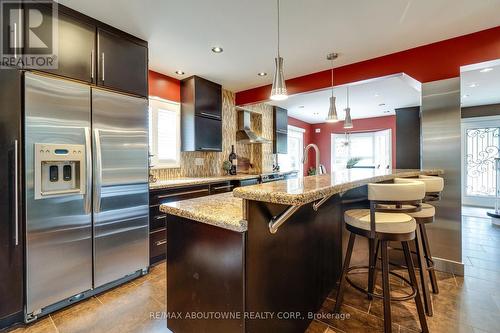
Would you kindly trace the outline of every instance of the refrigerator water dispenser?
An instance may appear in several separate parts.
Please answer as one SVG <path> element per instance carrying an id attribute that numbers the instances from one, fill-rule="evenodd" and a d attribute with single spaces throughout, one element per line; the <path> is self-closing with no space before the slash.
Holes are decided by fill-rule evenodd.
<path id="1" fill-rule="evenodd" d="M 85 155 L 86 157 L 85 145 L 47 144 L 43 144 L 35 143 L 35 164 L 34 168 L 35 174 L 34 180 L 35 200 L 50 197 L 79 194 L 85 194 L 85 166 Z"/>

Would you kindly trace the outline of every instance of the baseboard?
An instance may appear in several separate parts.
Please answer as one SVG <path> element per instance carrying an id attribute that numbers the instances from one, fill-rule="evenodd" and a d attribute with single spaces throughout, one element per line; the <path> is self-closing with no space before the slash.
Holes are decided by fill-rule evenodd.
<path id="1" fill-rule="evenodd" d="M 1 331 L 8 328 L 15 328 L 17 324 L 21 324 L 23 323 L 24 315 L 23 311 L 22 311 L 11 315 L 10 315 L 6 317 L 0 318 L 0 331 Z"/>
<path id="2" fill-rule="evenodd" d="M 463 276 L 464 274 L 464 265 L 463 263 L 445 259 L 433 257 L 434 265 L 435 270 L 443 272 L 452 273 L 456 275 Z"/>

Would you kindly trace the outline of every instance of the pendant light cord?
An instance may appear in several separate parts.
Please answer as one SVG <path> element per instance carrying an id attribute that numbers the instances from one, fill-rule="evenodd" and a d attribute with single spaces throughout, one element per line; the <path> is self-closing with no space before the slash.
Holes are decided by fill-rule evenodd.
<path id="1" fill-rule="evenodd" d="M 333 98 L 334 95 L 334 88 L 333 73 L 334 60 L 332 58 L 332 62 L 331 77 L 331 83 L 332 87 L 331 92 Z"/>
<path id="2" fill-rule="evenodd" d="M 277 24 L 278 22 L 277 31 L 277 40 L 278 50 L 277 49 L 278 56 L 278 60 L 280 57 L 280 0 L 277 0 L 277 11 L 278 15 Z"/>
<path id="3" fill-rule="evenodd" d="M 347 86 L 347 108 L 349 108 L 349 86 Z"/>

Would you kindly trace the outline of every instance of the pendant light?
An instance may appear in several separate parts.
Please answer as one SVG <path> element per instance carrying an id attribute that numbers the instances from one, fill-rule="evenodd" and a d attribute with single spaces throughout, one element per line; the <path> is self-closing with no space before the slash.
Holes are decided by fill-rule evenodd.
<path id="1" fill-rule="evenodd" d="M 277 0 L 278 26 L 278 30 L 277 28 L 278 34 L 277 39 L 278 45 L 277 52 L 277 56 L 275 59 L 275 69 L 270 99 L 278 101 L 280 100 L 284 100 L 288 98 L 283 71 L 283 59 L 280 55 L 280 0 Z"/>
<path id="2" fill-rule="evenodd" d="M 344 125 L 344 129 L 349 129 L 353 128 L 353 125 L 350 112 L 351 110 L 349 106 L 349 86 L 347 86 L 347 106 L 345 109 L 346 117 L 345 115 Z"/>
<path id="3" fill-rule="evenodd" d="M 333 70 L 333 62 L 336 58 L 337 60 L 338 54 L 336 53 L 331 53 L 327 55 L 327 59 L 332 61 L 331 76 L 331 93 L 329 110 L 328 115 L 325 121 L 330 123 L 334 123 L 339 121 L 336 108 L 336 98 L 333 93 L 334 91 Z"/>

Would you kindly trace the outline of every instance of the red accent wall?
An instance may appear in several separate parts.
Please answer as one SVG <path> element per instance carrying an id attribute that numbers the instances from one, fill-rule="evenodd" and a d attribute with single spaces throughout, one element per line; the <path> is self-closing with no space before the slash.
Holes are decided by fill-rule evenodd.
<path id="1" fill-rule="evenodd" d="M 148 75 L 149 82 L 148 84 L 149 92 L 149 96 L 156 96 L 167 100 L 176 102 L 180 102 L 180 81 L 174 78 L 165 75 L 160 73 L 149 70 Z"/>
<path id="2" fill-rule="evenodd" d="M 334 70 L 334 84 L 338 85 L 403 72 L 422 82 L 427 82 L 459 76 L 461 66 L 492 60 L 500 58 L 500 26 L 466 35 L 422 46 L 368 60 L 340 67 Z M 286 81 L 289 94 L 295 94 L 325 88 L 331 86 L 331 70 L 319 72 L 295 78 Z M 240 105 L 264 101 L 268 99 L 271 87 L 268 85 L 236 93 L 236 104 Z"/>
<path id="3" fill-rule="evenodd" d="M 337 123 L 331 123 L 311 124 L 312 141 L 318 145 L 321 153 L 321 162 L 326 168 L 327 172 L 331 172 L 331 133 L 345 133 L 343 126 L 343 122 L 339 122 Z M 353 122 L 354 128 L 352 132 L 363 132 L 387 129 L 392 129 L 392 161 L 393 167 L 395 167 L 396 157 L 396 116 L 383 116 L 385 117 L 380 117 L 360 119 L 354 119 Z M 314 133 L 318 127 L 322 131 L 319 133 Z"/>
<path id="4" fill-rule="evenodd" d="M 312 126 L 314 126 L 310 124 L 292 117 L 288 117 L 288 125 L 290 125 L 301 128 L 305 130 L 304 135 L 304 147 L 313 142 L 313 133 Z M 304 175 L 307 175 L 307 171 L 309 167 L 314 166 L 314 155 L 312 151 L 310 151 L 308 155 L 308 165 L 304 166 Z"/>

